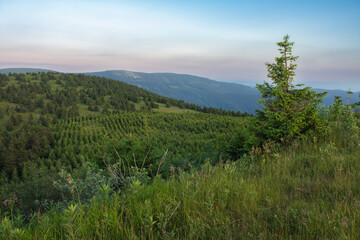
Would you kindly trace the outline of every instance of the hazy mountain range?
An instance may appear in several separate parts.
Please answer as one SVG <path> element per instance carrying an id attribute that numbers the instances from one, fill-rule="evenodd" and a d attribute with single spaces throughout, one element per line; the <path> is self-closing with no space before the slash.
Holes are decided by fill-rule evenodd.
<path id="1" fill-rule="evenodd" d="M 240 84 L 216 81 L 206 78 L 185 74 L 163 73 L 151 73 L 135 72 L 120 70 L 111 70 L 108 71 L 83 73 L 85 74 L 109 78 L 125 82 L 145 89 L 160 95 L 204 106 L 208 106 L 230 110 L 245 112 L 254 113 L 256 109 L 260 107 L 257 101 L 261 96 L 256 88 Z M 323 92 L 327 91 L 328 93 L 324 98 L 324 104 L 328 105 L 332 103 L 335 96 L 341 96 L 344 102 L 348 101 L 346 91 L 340 90 L 313 89 L 318 92 Z M 28 68 L 9 68 L 5 69 L 0 69 L 0 73 L 8 74 L 10 72 L 22 73 L 31 72 L 52 71 L 52 70 Z M 359 101 L 359 97 L 360 92 L 355 92 L 350 98 L 350 103 Z"/>

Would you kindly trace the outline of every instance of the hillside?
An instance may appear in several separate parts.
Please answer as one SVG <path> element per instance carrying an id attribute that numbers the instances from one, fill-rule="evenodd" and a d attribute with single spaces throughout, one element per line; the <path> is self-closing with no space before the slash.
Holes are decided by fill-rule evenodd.
<path id="1" fill-rule="evenodd" d="M 67 74 L 51 72 L 43 73 L 13 74 L 0 74 L 0 125 L 4 127 L 11 132 L 21 128 L 29 117 L 37 119 L 41 117 L 41 120 L 46 122 L 46 124 L 55 123 L 60 120 L 91 115 L 105 115 L 122 111 L 135 112 L 133 111 L 144 112 L 150 111 L 165 112 L 175 112 L 179 113 L 188 112 L 199 112 L 214 113 L 222 115 L 235 115 L 240 116 L 239 112 L 224 111 L 213 108 L 208 108 L 161 96 L 148 91 L 122 82 L 104 78 L 79 74 Z"/>
<path id="2" fill-rule="evenodd" d="M 49 200 L 60 204 L 69 200 L 70 196 L 59 196 L 60 189 L 49 183 L 62 179 L 59 170 L 74 174 L 90 164 L 93 168 L 106 170 L 106 164 L 115 164 L 119 156 L 127 159 L 129 167 L 143 166 L 152 171 L 150 176 L 160 171 L 165 177 L 170 175 L 170 166 L 188 168 L 201 165 L 207 157 L 224 154 L 224 142 L 231 140 L 232 135 L 243 127 L 245 119 L 239 113 L 204 107 L 160 96 L 143 89 L 115 80 L 80 74 L 67 74 L 50 72 L 42 73 L 0 75 L 0 203 L 15 194 L 18 198 L 18 208 L 26 215 L 37 209 L 45 210 Z M 82 198 L 87 199 L 89 193 L 84 190 Z M 158 156 L 164 156 L 162 164 L 158 160 Z M 157 170 L 160 165 L 166 166 L 166 169 Z M 34 185 L 34 189 L 26 187 Z M 114 147 L 117 151 L 115 156 Z"/>

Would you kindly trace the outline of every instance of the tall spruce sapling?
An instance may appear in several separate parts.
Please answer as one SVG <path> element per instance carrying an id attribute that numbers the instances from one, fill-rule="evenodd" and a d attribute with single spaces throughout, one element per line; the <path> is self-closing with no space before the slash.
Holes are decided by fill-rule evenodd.
<path id="1" fill-rule="evenodd" d="M 349 107 L 350 103 L 350 95 L 353 94 L 353 93 L 349 87 L 349 90 L 347 92 L 347 104 Z"/>
<path id="2" fill-rule="evenodd" d="M 321 132 L 324 128 L 324 124 L 318 111 L 318 105 L 322 102 L 323 96 L 327 93 L 317 93 L 309 87 L 302 88 L 302 84 L 293 85 L 294 78 L 297 65 L 295 61 L 299 58 L 291 53 L 294 42 L 289 42 L 289 35 L 285 35 L 282 42 L 278 42 L 280 56 L 275 58 L 275 63 L 266 63 L 268 72 L 267 76 L 271 79 L 272 83 L 256 84 L 263 98 L 258 102 L 263 105 L 263 109 L 257 110 L 257 114 L 255 122 L 257 133 L 263 140 L 269 139 L 277 141 L 284 137 L 284 139 L 293 138 L 305 134 L 310 134 L 314 132 Z"/>

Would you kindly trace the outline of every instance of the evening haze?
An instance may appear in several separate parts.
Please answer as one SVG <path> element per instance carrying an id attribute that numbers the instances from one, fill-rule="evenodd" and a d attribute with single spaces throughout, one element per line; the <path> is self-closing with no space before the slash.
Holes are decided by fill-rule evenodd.
<path id="1" fill-rule="evenodd" d="M 281 41 L 284 35 L 289 34 L 290 40 L 295 42 L 293 54 L 299 56 L 296 82 L 327 89 L 360 90 L 360 1 L 275 1 L 262 0 L 256 1 L 214 1 L 210 0 L 154 1 L 137 0 L 127 1 L 39 1 L 0 0 L 0 68 L 19 67 L 36 67 L 68 72 L 90 72 L 113 69 L 147 72 L 168 72 L 192 74 L 217 80 L 253 84 L 266 80 L 266 71 L 265 62 L 272 62 L 278 54 L 275 43 Z"/>

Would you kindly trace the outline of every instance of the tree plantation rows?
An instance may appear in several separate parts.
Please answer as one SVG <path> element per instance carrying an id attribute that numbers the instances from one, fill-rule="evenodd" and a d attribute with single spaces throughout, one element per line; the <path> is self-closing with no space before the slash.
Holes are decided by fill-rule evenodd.
<path id="1" fill-rule="evenodd" d="M 182 155 L 197 156 L 202 152 L 207 143 L 215 154 L 215 148 L 219 153 L 222 142 L 229 141 L 234 134 L 242 128 L 245 120 L 240 118 L 199 113 L 186 113 L 182 114 L 158 113 L 121 112 L 117 114 L 101 115 L 91 115 L 61 120 L 50 127 L 44 127 L 39 124 L 36 126 L 25 123 L 20 135 L 16 134 L 10 136 L 6 131 L 2 131 L 3 148 L 2 169 L 10 178 L 14 170 L 21 172 L 23 161 L 38 161 L 37 156 L 46 167 L 65 167 L 70 170 L 79 166 L 85 161 L 95 161 L 94 156 L 103 154 L 101 146 L 104 142 L 129 140 L 143 142 L 153 148 L 168 149 L 173 156 Z M 4 144 L 9 137 L 11 139 L 9 144 Z M 102 159 L 97 159 L 101 164 Z"/>
<path id="2" fill-rule="evenodd" d="M 132 150 L 131 152 L 137 154 L 142 149 L 131 149 L 135 142 L 139 142 L 143 143 L 151 149 L 169 150 L 168 158 L 170 162 L 171 156 L 183 155 L 196 156 L 202 153 L 206 144 L 211 145 L 214 152 L 220 148 L 223 140 L 230 140 L 231 136 L 242 127 L 244 120 L 240 118 L 199 113 L 186 113 L 182 114 L 156 113 L 120 112 L 122 113 L 107 115 L 93 115 L 67 119 L 59 121 L 54 127 L 54 147 L 50 150 L 49 157 L 51 163 L 55 164 L 60 161 L 60 165 L 64 165 L 71 168 L 77 167 L 83 161 L 97 161 L 97 164 L 101 165 L 104 152 L 102 148 L 102 144 L 112 141 L 113 142 L 130 141 L 127 150 Z M 136 160 L 142 161 L 145 156 L 137 156 Z M 125 149 L 121 149 L 125 154 L 129 155 Z M 145 147 L 141 144 L 140 148 Z M 98 156 L 97 160 L 94 156 Z"/>

